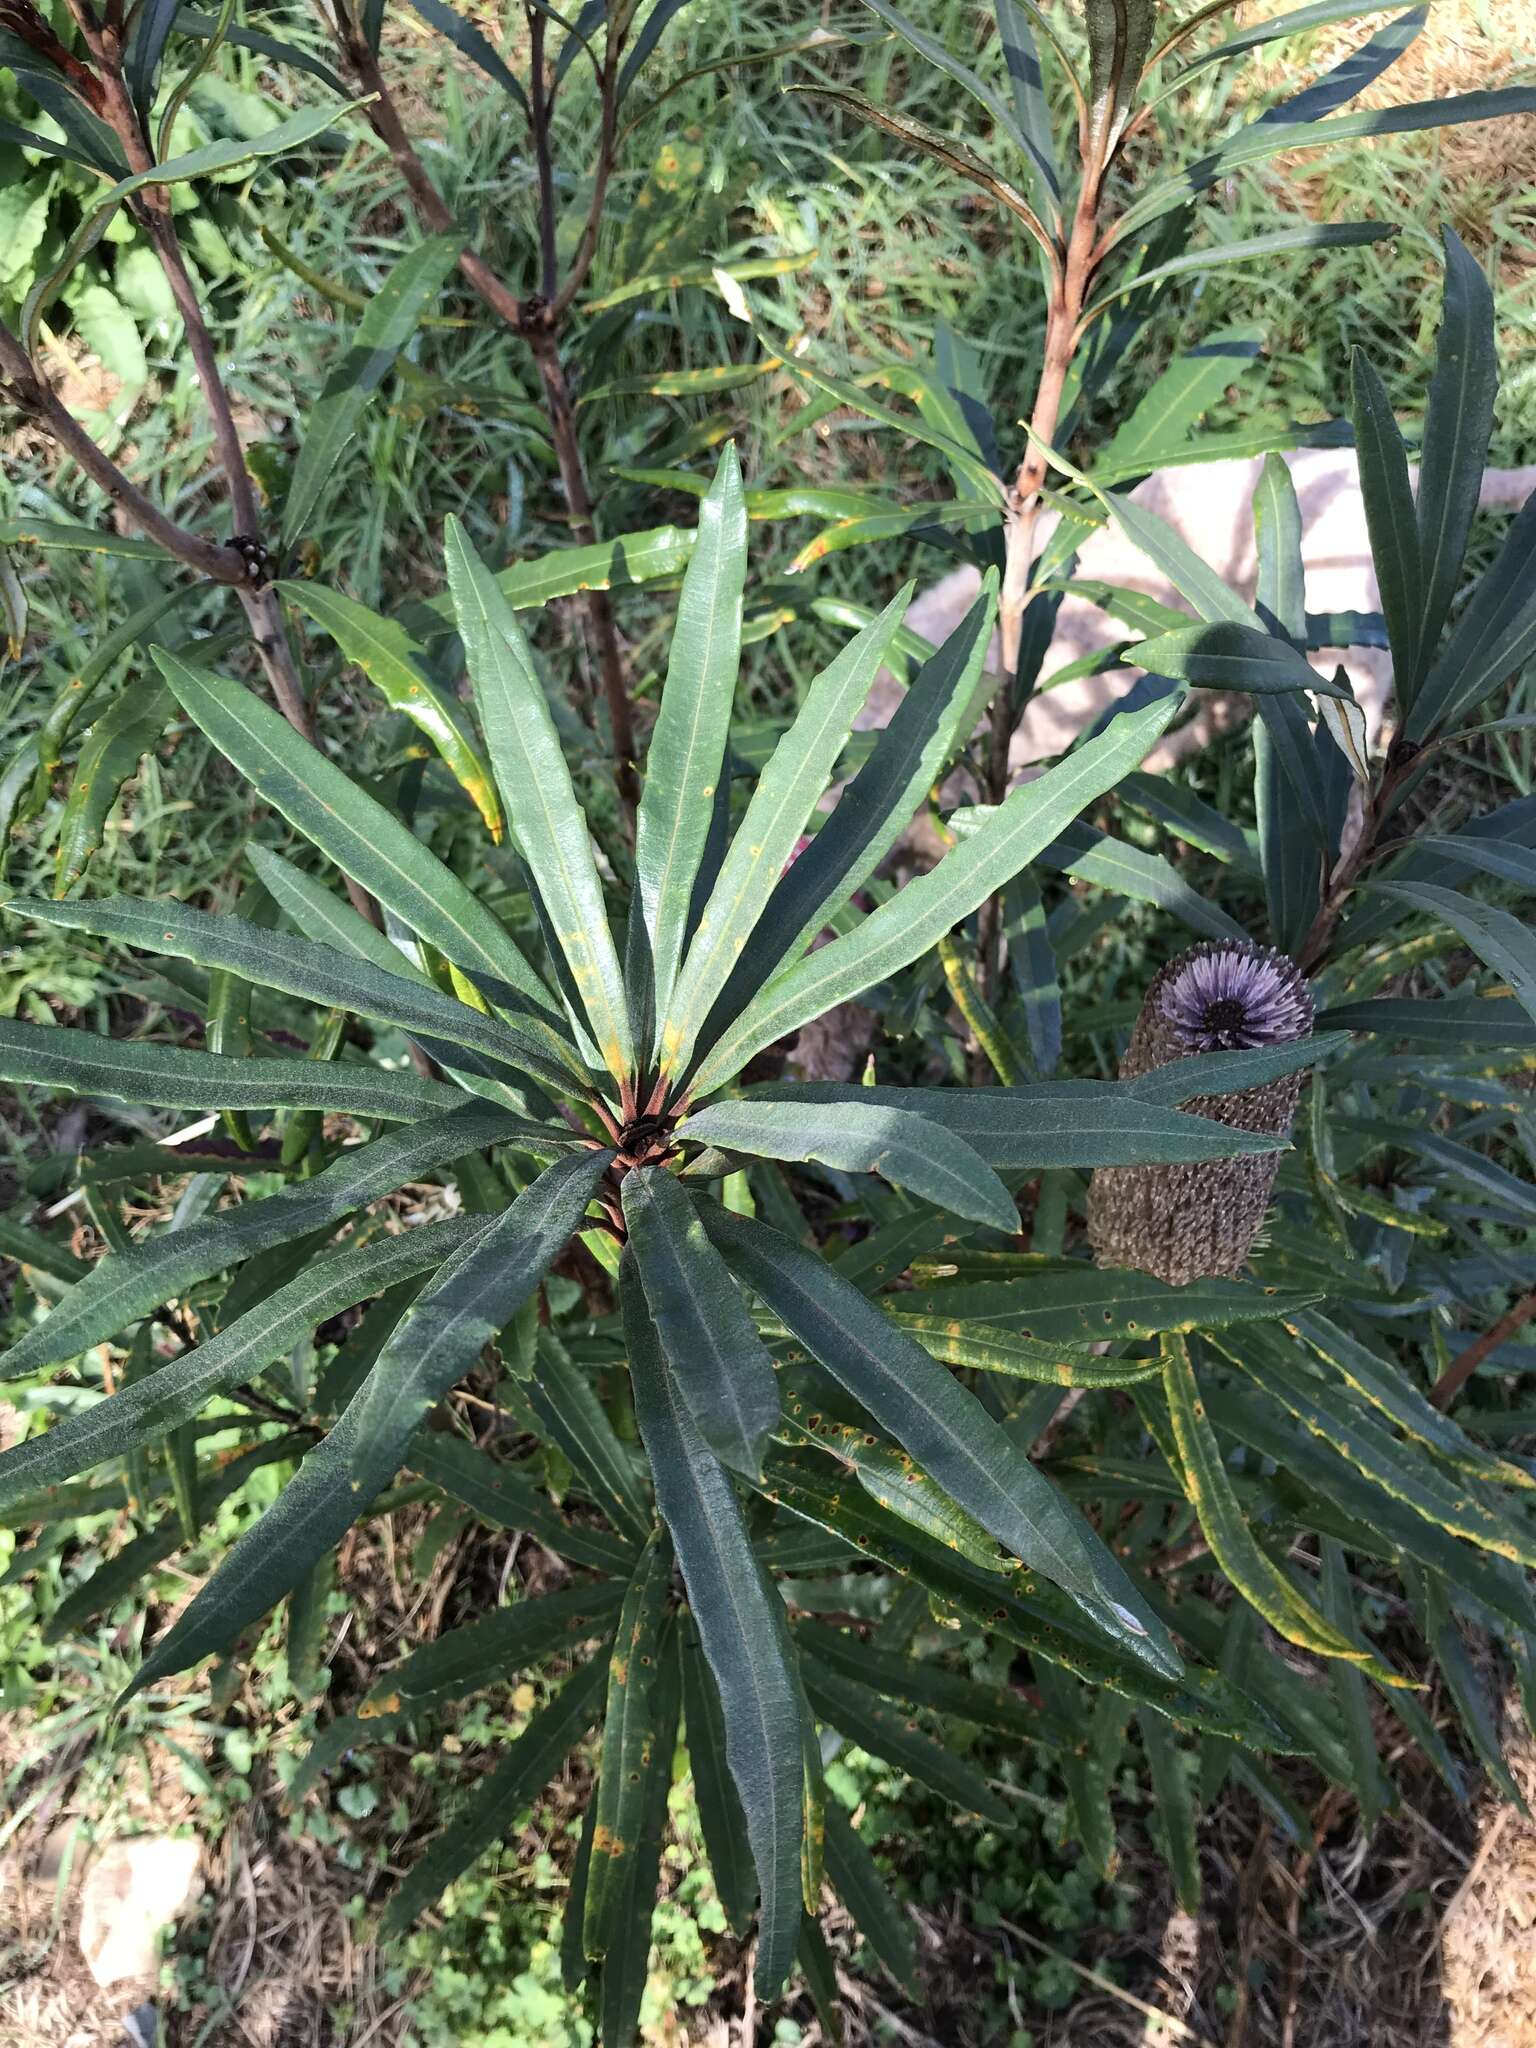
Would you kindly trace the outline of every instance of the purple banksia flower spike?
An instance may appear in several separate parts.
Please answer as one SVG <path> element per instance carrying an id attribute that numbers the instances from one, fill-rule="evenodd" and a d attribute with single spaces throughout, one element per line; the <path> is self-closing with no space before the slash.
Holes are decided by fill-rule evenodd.
<path id="1" fill-rule="evenodd" d="M 1099 1168 L 1091 1178 L 1088 1207 L 1089 1238 L 1099 1264 L 1143 1270 L 1171 1284 L 1240 1273 L 1267 1212 L 1281 1155 L 1272 1152 L 1189 1164 Z M 1241 940 L 1203 941 L 1160 969 L 1149 988 L 1119 1071 L 1125 1081 L 1200 1053 L 1288 1044 L 1311 1036 L 1315 1008 L 1306 982 L 1288 955 Z M 1181 1108 L 1236 1129 L 1283 1136 L 1294 1119 L 1303 1079 L 1301 1072 L 1230 1094 L 1192 1097 Z"/>

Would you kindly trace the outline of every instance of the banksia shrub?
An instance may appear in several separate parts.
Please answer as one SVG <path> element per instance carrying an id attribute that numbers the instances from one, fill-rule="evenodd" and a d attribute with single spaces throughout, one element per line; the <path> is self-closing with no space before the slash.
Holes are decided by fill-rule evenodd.
<path id="1" fill-rule="evenodd" d="M 1265 1152 L 1218 1162 L 1100 1168 L 1092 1176 L 1088 1211 L 1090 1240 L 1101 1265 L 1142 1269 L 1171 1284 L 1240 1272 L 1266 1215 L 1281 1155 Z M 1126 1082 L 1193 1055 L 1288 1044 L 1312 1035 L 1312 995 L 1293 961 L 1283 953 L 1233 939 L 1199 943 L 1160 970 L 1149 988 L 1119 1072 Z M 1275 1136 L 1288 1132 L 1296 1111 L 1303 1076 L 1299 1071 L 1236 1092 L 1193 1096 L 1182 1108 L 1231 1127 Z"/>

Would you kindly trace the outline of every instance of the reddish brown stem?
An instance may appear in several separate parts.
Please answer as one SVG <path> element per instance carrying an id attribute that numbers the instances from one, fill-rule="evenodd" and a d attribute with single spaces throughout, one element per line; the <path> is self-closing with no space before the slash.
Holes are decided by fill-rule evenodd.
<path id="1" fill-rule="evenodd" d="M 1005 566 L 1000 595 L 1001 674 L 992 704 L 985 765 L 985 797 L 992 804 L 1001 803 L 1008 792 L 1010 751 L 1016 707 L 1016 680 L 1047 460 L 1039 444 L 1053 441 L 1077 342 L 1079 320 L 1094 274 L 1102 164 L 1089 154 L 1063 259 L 1057 268 L 1049 302 L 1042 365 L 1030 419 L 1032 436 L 1008 493 L 1005 534 Z M 984 998 L 995 1001 L 1001 965 L 1002 939 L 1002 900 L 994 894 L 983 906 L 978 920 L 979 981 Z"/>
<path id="2" fill-rule="evenodd" d="M 538 369 L 568 507 L 572 539 L 585 546 L 595 541 L 591 502 L 558 341 L 558 327 L 583 282 L 594 253 L 613 153 L 616 95 L 612 83 L 621 48 L 616 44 L 602 68 L 603 113 L 592 204 L 569 275 L 553 299 L 549 298 L 554 221 L 552 175 L 546 192 L 542 167 L 548 156 L 548 100 L 536 65 L 534 139 L 540 163 L 540 219 L 546 291 L 540 299 L 523 304 L 476 252 L 466 247 L 457 259 L 460 273 L 487 306 L 528 343 Z M 455 220 L 412 144 L 390 94 L 377 58 L 360 35 L 350 34 L 342 52 L 360 86 L 372 96 L 364 114 L 387 149 L 425 225 L 437 233 L 453 232 Z M 606 591 L 589 589 L 584 595 L 610 727 L 615 780 L 630 829 L 638 801 L 633 715 L 612 608 Z"/>
<path id="3" fill-rule="evenodd" d="M 550 109 L 544 75 L 545 16 L 538 8 L 530 6 L 525 9 L 530 41 L 529 107 L 537 176 L 541 293 L 548 303 L 555 299 L 558 289 L 557 225 L 550 140 Z"/>
<path id="4" fill-rule="evenodd" d="M 1464 1349 L 1433 1385 L 1428 1398 L 1437 1408 L 1446 1409 L 1483 1362 L 1536 1316 L 1536 1289 L 1513 1305 L 1509 1311 Z"/>
<path id="5" fill-rule="evenodd" d="M 1411 771 L 1410 762 L 1395 762 L 1390 755 L 1354 847 L 1339 863 L 1330 877 L 1323 901 L 1295 958 L 1303 973 L 1312 974 L 1322 964 L 1359 875 L 1373 857 L 1379 832 L 1392 811 L 1399 788 Z"/>
<path id="6" fill-rule="evenodd" d="M 572 536 L 579 544 L 590 545 L 596 537 L 572 408 L 554 332 L 542 328 L 528 337 L 540 376 L 567 501 Z M 615 625 L 607 592 L 593 589 L 587 593 L 587 608 L 592 624 L 602 688 L 609 718 L 615 775 L 621 802 L 632 821 L 640 796 L 635 766 L 636 746 L 631 707 Z"/>
<path id="7" fill-rule="evenodd" d="M 218 583 L 239 584 L 246 573 L 240 560 L 233 552 L 203 539 L 176 524 L 123 473 L 75 421 L 35 369 L 19 339 L 0 326 L 0 393 L 20 411 L 38 422 L 52 440 L 89 475 L 142 533 L 198 574 Z"/>

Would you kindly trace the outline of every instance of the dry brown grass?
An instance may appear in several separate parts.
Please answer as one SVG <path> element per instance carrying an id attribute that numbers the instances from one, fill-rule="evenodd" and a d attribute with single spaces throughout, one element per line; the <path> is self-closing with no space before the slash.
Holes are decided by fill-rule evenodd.
<path id="1" fill-rule="evenodd" d="M 1350 105 L 1351 112 L 1499 88 L 1529 81 L 1536 72 L 1536 11 L 1531 0 L 1434 0 L 1425 28 L 1403 55 Z M 1472 201 L 1495 195 L 1536 195 L 1536 116 L 1518 115 L 1434 132 L 1423 137 L 1421 147 L 1433 151 L 1449 185 Z M 1308 75 L 1323 72 L 1401 10 L 1395 9 L 1316 32 L 1308 41 Z M 1294 44 L 1281 44 L 1281 54 L 1255 64 L 1246 74 L 1248 91 L 1270 92 L 1295 84 Z M 1243 10 L 1244 18 L 1256 19 L 1287 10 L 1272 0 Z"/>

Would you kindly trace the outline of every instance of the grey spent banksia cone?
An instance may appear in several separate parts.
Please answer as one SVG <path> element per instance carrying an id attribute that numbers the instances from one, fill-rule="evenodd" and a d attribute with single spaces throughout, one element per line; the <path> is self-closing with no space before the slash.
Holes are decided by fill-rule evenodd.
<path id="1" fill-rule="evenodd" d="M 1272 1152 L 1197 1163 L 1099 1168 L 1092 1175 L 1088 1203 L 1088 1235 L 1099 1265 L 1143 1270 L 1170 1284 L 1240 1273 L 1267 1212 L 1281 1155 Z M 1199 1053 L 1286 1044 L 1310 1037 L 1315 1013 L 1310 990 L 1291 957 L 1244 940 L 1203 941 L 1160 969 L 1148 990 L 1119 1072 L 1126 1081 Z M 1186 1112 L 1255 1133 L 1284 1135 L 1294 1120 L 1303 1079 L 1300 1071 L 1259 1086 L 1223 1095 L 1195 1096 L 1180 1105 Z"/>

